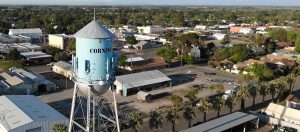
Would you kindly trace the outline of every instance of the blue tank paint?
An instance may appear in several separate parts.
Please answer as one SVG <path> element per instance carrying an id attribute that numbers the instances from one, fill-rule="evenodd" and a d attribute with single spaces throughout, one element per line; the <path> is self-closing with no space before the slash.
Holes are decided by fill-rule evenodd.
<path id="1" fill-rule="evenodd" d="M 76 77 L 75 77 L 78 82 L 91 84 L 92 83 L 96 83 L 102 80 L 105 84 L 109 79 L 109 77 L 112 77 L 113 71 L 114 69 L 112 68 L 114 64 L 113 65 L 114 58 L 113 60 L 112 40 L 110 39 L 89 39 L 76 37 L 76 55 L 74 63 L 75 63 L 75 66 L 74 66 Z"/>

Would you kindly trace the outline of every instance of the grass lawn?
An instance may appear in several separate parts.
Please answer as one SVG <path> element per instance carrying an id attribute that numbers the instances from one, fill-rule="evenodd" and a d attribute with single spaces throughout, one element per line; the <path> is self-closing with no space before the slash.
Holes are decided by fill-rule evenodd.
<path id="1" fill-rule="evenodd" d="M 0 71 L 7 71 L 9 68 L 14 67 L 22 67 L 24 63 L 21 61 L 14 61 L 16 62 L 10 61 L 0 61 Z"/>

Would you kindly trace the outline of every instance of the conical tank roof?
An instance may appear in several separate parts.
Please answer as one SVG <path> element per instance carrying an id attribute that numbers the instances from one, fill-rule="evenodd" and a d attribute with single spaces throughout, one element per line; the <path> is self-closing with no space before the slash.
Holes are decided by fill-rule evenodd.
<path id="1" fill-rule="evenodd" d="M 76 37 L 85 38 L 95 39 L 100 38 L 113 38 L 114 36 L 114 34 L 113 34 L 107 29 L 97 21 L 95 20 L 92 21 L 73 35 Z"/>

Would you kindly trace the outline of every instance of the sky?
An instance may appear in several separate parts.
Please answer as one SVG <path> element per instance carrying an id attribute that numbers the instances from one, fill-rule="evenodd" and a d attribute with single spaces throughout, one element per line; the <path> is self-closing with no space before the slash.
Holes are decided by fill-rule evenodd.
<path id="1" fill-rule="evenodd" d="M 65 5 L 201 5 L 242 5 L 249 6 L 253 5 L 262 6 L 300 6 L 300 0 L 0 0 L 0 5 L 8 5 L 6 4 L 13 5 Z"/>

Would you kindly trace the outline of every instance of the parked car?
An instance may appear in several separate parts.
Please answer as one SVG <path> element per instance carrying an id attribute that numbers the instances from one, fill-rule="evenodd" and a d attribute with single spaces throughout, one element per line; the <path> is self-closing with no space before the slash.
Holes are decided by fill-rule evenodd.
<path id="1" fill-rule="evenodd" d="M 236 90 L 232 89 L 228 90 L 225 91 L 223 97 L 222 95 L 222 99 L 227 100 L 228 98 L 229 97 L 235 94 L 236 92 Z"/>

